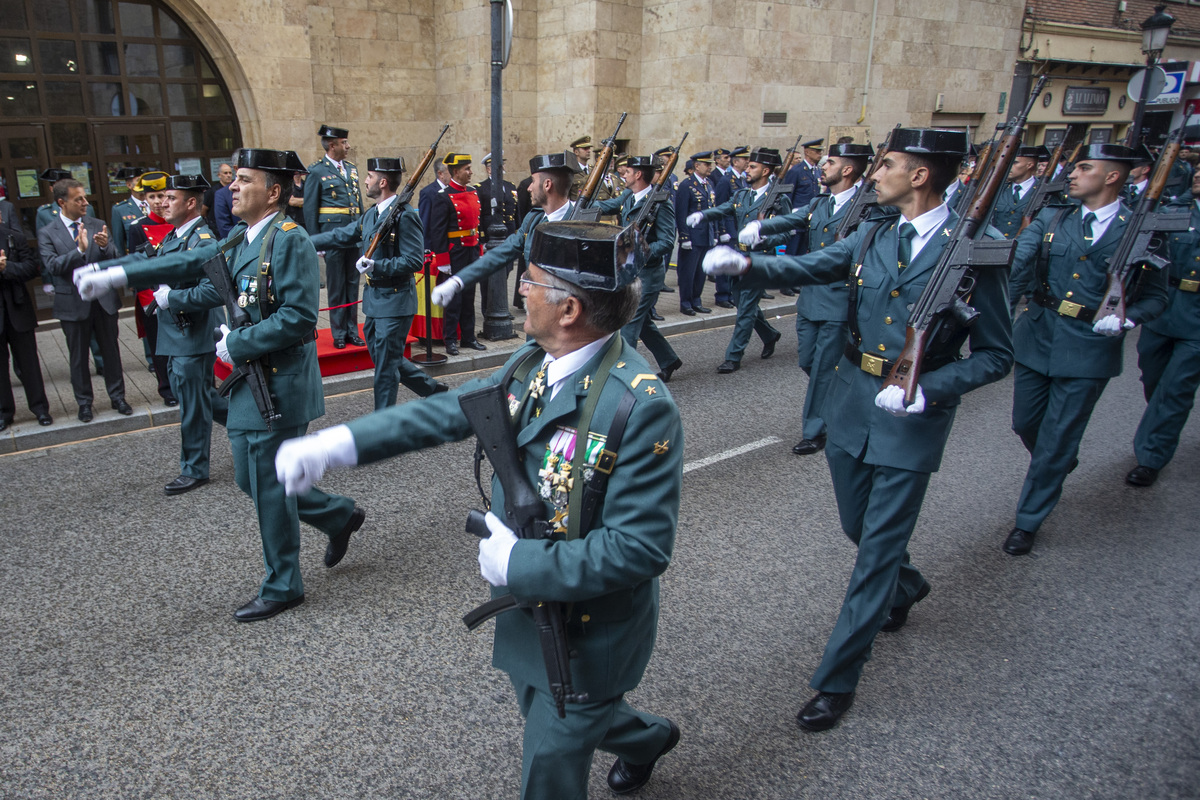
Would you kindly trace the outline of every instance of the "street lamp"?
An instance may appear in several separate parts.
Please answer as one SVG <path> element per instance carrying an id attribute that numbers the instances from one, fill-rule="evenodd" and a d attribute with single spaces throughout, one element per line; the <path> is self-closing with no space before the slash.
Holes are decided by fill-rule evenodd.
<path id="1" fill-rule="evenodd" d="M 1141 96 L 1136 108 L 1134 117 L 1127 140 L 1127 146 L 1134 147 L 1145 137 L 1142 127 L 1146 106 L 1151 98 L 1148 97 L 1151 71 L 1156 65 L 1164 49 L 1175 18 L 1165 12 L 1165 5 L 1155 6 L 1154 13 L 1141 24 L 1142 34 L 1142 52 L 1146 54 L 1146 69 L 1142 83 Z"/>

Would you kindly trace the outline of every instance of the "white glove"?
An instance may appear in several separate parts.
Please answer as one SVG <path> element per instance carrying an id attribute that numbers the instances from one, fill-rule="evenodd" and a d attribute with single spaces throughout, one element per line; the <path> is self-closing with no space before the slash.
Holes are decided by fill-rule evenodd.
<path id="1" fill-rule="evenodd" d="M 1124 329 L 1128 331 L 1133 329 L 1138 323 L 1132 318 L 1126 317 L 1124 324 Z"/>
<path id="2" fill-rule="evenodd" d="M 690 240 L 682 240 L 679 246 L 681 250 L 692 250 L 692 244 Z"/>
<path id="3" fill-rule="evenodd" d="M 450 278 L 439 283 L 431 292 L 431 304 L 441 307 L 446 306 L 456 295 L 463 287 L 463 282 L 458 276 L 451 276 Z"/>
<path id="4" fill-rule="evenodd" d="M 686 222 L 689 227 L 697 227 L 704 221 L 704 216 L 702 212 L 693 212 L 686 217 Z"/>
<path id="5" fill-rule="evenodd" d="M 54 295 L 54 289 L 53 284 L 47 283 L 42 285 L 42 289 L 45 294 L 50 295 Z"/>
<path id="6" fill-rule="evenodd" d="M 357 270 L 360 274 L 368 273 L 374 269 L 376 262 L 364 255 L 357 260 L 355 266 Z"/>
<path id="7" fill-rule="evenodd" d="M 1093 325 L 1093 332 L 1107 336 L 1116 336 L 1122 333 L 1123 329 L 1120 317 L 1116 315 L 1110 314 L 1096 321 Z"/>
<path id="8" fill-rule="evenodd" d="M 215 351 L 217 358 L 227 364 L 232 365 L 232 360 L 229 353 L 227 342 L 230 331 L 229 327 L 225 324 L 221 324 L 220 329 L 222 336 L 216 343 Z"/>
<path id="9" fill-rule="evenodd" d="M 921 387 L 918 385 L 914 402 L 906 407 L 904 403 L 904 391 L 900 386 L 891 385 L 883 388 L 877 395 L 875 402 L 876 406 L 897 417 L 902 417 L 912 414 L 921 414 L 925 409 L 925 399 Z"/>
<path id="10" fill-rule="evenodd" d="M 486 516 L 486 524 L 491 533 L 490 537 L 480 540 L 478 560 L 482 577 L 494 586 L 506 586 L 508 567 L 511 552 L 518 540 L 514 532 L 490 511 Z"/>
<path id="11" fill-rule="evenodd" d="M 293 496 L 305 493 L 332 467 L 348 467 L 357 464 L 357 451 L 352 433 L 346 425 L 338 425 L 313 434 L 285 441 L 278 449 L 275 462 L 277 480 L 284 485 L 287 496 Z"/>
<path id="12" fill-rule="evenodd" d="M 118 266 L 106 269 L 80 273 L 78 269 L 73 275 L 80 297 L 86 301 L 93 300 L 102 295 L 123 287 L 127 285 L 127 277 L 124 269 Z"/>
<path id="13" fill-rule="evenodd" d="M 169 294 L 171 290 L 170 286 L 162 283 L 154 292 L 154 298 L 161 310 L 169 310 Z"/>
<path id="14" fill-rule="evenodd" d="M 720 235 L 718 239 L 719 243 L 727 243 L 731 240 L 731 236 L 727 233 Z"/>
<path id="15" fill-rule="evenodd" d="M 740 275 L 744 273 L 749 265 L 745 256 L 726 246 L 718 246 L 709 250 L 703 258 L 702 267 L 705 273 L 712 276 L 721 275 Z"/>
<path id="16" fill-rule="evenodd" d="M 748 223 L 739 233 L 739 242 L 748 247 L 755 247 L 762 241 L 761 230 L 761 221 L 755 220 Z"/>
<path id="17" fill-rule="evenodd" d="M 72 274 L 72 282 L 77 288 L 82 275 L 98 272 L 99 268 L 96 264 L 92 263 L 93 264 L 85 264 L 85 265 L 75 269 Z"/>

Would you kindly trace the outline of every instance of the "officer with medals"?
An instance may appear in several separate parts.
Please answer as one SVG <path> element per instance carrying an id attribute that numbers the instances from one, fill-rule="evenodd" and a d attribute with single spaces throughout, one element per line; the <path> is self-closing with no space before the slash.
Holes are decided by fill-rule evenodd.
<path id="1" fill-rule="evenodd" d="M 441 161 L 448 168 L 449 184 L 432 197 L 429 216 L 430 224 L 426 238 L 439 274 L 439 283 L 460 274 L 481 257 L 480 227 L 481 207 L 478 193 L 470 183 L 473 162 L 470 155 L 450 152 Z M 488 348 L 477 340 L 475 321 L 475 282 L 463 282 L 461 293 L 454 294 L 445 304 L 443 319 L 443 337 L 447 355 L 459 355 L 460 333 L 462 347 L 482 351 Z"/>
<path id="2" fill-rule="evenodd" d="M 305 230 L 288 220 L 284 211 L 294 173 L 305 171 L 295 152 L 244 148 L 239 153 L 236 178 L 232 185 L 233 211 L 242 221 L 219 244 L 239 295 L 237 304 L 248 311 L 253 324 L 233 330 L 222 324 L 215 356 L 232 366 L 257 361 L 263 364 L 275 410 L 281 416 L 268 428 L 246 381 L 240 381 L 231 389 L 226 427 L 230 440 L 237 484 L 254 502 L 261 534 L 266 575 L 257 596 L 233 613 L 239 623 L 267 619 L 304 602 L 304 592 L 299 566 L 300 520 L 314 526 L 330 537 L 324 560 L 328 568 L 338 563 L 346 552 L 351 534 L 362 525 L 365 515 L 349 498 L 312 489 L 295 497 L 286 496 L 274 473 L 274 456 L 282 441 L 302 435 L 311 421 L 324 415 L 324 398 L 315 345 L 319 300 L 319 260 Z M 130 263 L 118 259 L 80 268 L 73 277 L 81 297 L 90 298 L 130 284 L 143 285 L 199 280 L 204 291 L 196 291 L 196 307 L 218 308 L 224 303 L 210 282 L 204 279 L 203 264 L 212 254 L 201 247 Z"/>
<path id="3" fill-rule="evenodd" d="M 163 216 L 168 178 L 167 173 L 155 170 L 144 172 L 137 178 L 137 185 L 147 209 L 146 214 L 129 223 L 125 230 L 124 250 L 118 250 L 118 257 L 125 254 L 152 256 L 173 227 Z M 156 376 L 158 392 L 168 407 L 179 405 L 170 385 L 168 358 L 164 354 L 157 354 L 158 317 L 152 313 L 154 306 L 153 290 L 148 287 L 136 292 L 134 307 L 137 330 L 142 342 L 144 354 L 149 368 Z"/>
<path id="4" fill-rule="evenodd" d="M 848 323 L 851 334 L 824 409 L 828 434 L 826 453 L 843 530 L 857 547 L 856 561 L 839 616 L 810 685 L 818 692 L 802 708 L 796 721 L 806 732 L 830 729 L 851 706 L 877 632 L 902 629 L 913 605 L 928 595 L 931 586 L 909 561 L 907 549 L 932 473 L 937 470 L 962 394 L 1004 377 L 1012 366 L 1012 343 L 1005 269 L 978 269 L 971 302 L 980 315 L 969 329 L 952 333 L 947 347 L 927 349 L 914 402 L 906 406 L 903 388 L 882 384 L 905 343 L 909 307 L 919 299 L 959 218 L 942 204 L 942 193 L 953 180 L 967 145 L 965 132 L 931 129 L 896 129 L 890 149 L 873 176 L 881 205 L 893 205 L 900 213 L 867 222 L 849 236 L 799 258 L 740 253 L 729 248 L 717 248 L 706 258 L 705 271 L 739 275 L 750 288 L 827 284 L 852 278 Z M 959 352 L 965 339 L 969 344 L 969 355 Z"/>
<path id="5" fill-rule="evenodd" d="M 124 180 L 129 191 L 129 197 L 113 206 L 110 213 L 111 217 L 110 228 L 119 255 L 124 255 L 130 252 L 128 244 L 130 227 L 139 219 L 146 216 L 151 212 L 145 197 L 145 189 L 140 179 L 148 170 L 141 167 L 121 167 L 114 176 L 118 179 Z"/>
<path id="6" fill-rule="evenodd" d="M 384 234 L 377 249 L 370 258 L 364 255 L 357 260 L 356 269 L 365 276 L 367 285 L 363 293 L 364 332 L 369 353 L 375 366 L 374 395 L 376 411 L 396 404 L 399 383 L 423 397 L 448 388 L 429 376 L 404 356 L 408 336 L 417 307 L 414 274 L 423 268 L 423 235 L 417 210 L 406 203 L 399 211 L 394 224 Z M 326 250 L 335 249 L 367 248 L 391 212 L 404 172 L 404 159 L 386 157 L 367 159 L 366 193 L 375 203 L 363 216 L 337 229 L 311 237 L 314 247 Z"/>
<path id="7" fill-rule="evenodd" d="M 1000 190 L 994 206 L 991 223 L 1005 238 L 1012 239 L 1018 235 L 1027 206 L 1031 199 L 1037 178 L 1036 172 L 1039 158 L 1044 154 L 1048 157 L 1048 152 L 1044 146 L 1021 146 L 1010 170 L 1008 185 Z"/>
<path id="8" fill-rule="evenodd" d="M 711 150 L 693 154 L 690 161 L 694 166 L 694 173 L 679 181 L 675 194 L 676 225 L 680 240 L 677 264 L 677 280 L 680 302 L 680 312 L 688 316 L 694 316 L 698 313 L 711 313 L 711 309 L 704 307 L 701 301 L 706 278 L 701 265 L 705 253 L 718 243 L 718 236 L 728 236 L 716 223 L 705 222 L 695 228 L 686 222 L 695 214 L 716 207 L 715 191 L 708 177 L 715 163 Z"/>
<path id="9" fill-rule="evenodd" d="M 521 287 L 528 310 L 524 325 L 532 340 L 512 355 L 501 370 L 429 399 L 394 407 L 283 445 L 275 461 L 289 492 L 303 492 L 329 468 L 368 463 L 472 435 L 458 397 L 487 385 L 504 385 L 526 480 L 543 500 L 541 510 L 553 532 L 546 538 L 517 538 L 501 518 L 487 514 L 490 537 L 479 542 L 479 569 L 497 597 L 509 594 L 521 603 L 560 603 L 566 615 L 572 689 L 587 696 L 565 701 L 565 718 L 559 718 L 550 692 L 537 629 L 527 607 L 496 616 L 493 665 L 509 674 L 525 724 L 521 796 L 527 800 L 556 800 L 585 797 L 595 749 L 617 755 L 606 781 L 614 792 L 624 794 L 645 786 L 658 759 L 677 745 L 680 730 L 672 721 L 631 708 L 623 696 L 637 687 L 653 651 L 659 607 L 658 578 L 668 566 L 673 550 L 682 481 L 683 441 L 678 408 L 647 362 L 616 333 L 633 315 L 641 293 L 637 279 L 641 248 L 632 230 L 605 223 L 554 222 L 535 228 L 528 270 Z M 597 485 L 601 457 L 614 465 L 590 522 L 576 518 L 574 495 Z M 502 484 L 493 478 L 491 509 L 505 508 Z"/>
<path id="10" fill-rule="evenodd" d="M 835 368 L 842 356 L 848 336 L 847 319 L 848 285 L 846 281 L 835 281 L 829 284 L 809 286 L 801 292 L 796 304 L 799 365 L 809 378 L 803 407 L 801 440 L 793 447 L 793 453 L 803 456 L 819 452 L 826 444 L 826 425 L 822 411 L 833 382 Z M 821 169 L 821 183 L 829 190 L 829 195 L 818 195 L 805 206 L 786 214 L 748 223 L 738 235 L 744 245 L 756 245 L 762 237 L 799 230 L 806 230 L 809 251 L 813 252 L 833 244 L 850 202 L 862 186 L 861 178 L 874 151 L 869 145 L 847 143 L 832 145 Z"/>
<path id="11" fill-rule="evenodd" d="M 749 186 L 736 192 L 729 200 L 711 209 L 692 212 L 685 220 L 691 229 L 714 223 L 718 230 L 740 230 L 763 212 L 772 177 L 783 164 L 778 149 L 758 148 L 750 153 L 746 172 Z M 763 342 L 762 359 L 772 357 L 781 335 L 766 319 L 759 305 L 764 294 L 763 290 L 744 288 L 735 281 L 732 288 L 737 311 L 734 329 L 722 364 L 717 367 L 717 373 L 726 374 L 737 371 L 752 332 L 757 333 Z M 787 235 L 779 234 L 767 237 L 753 248 L 758 252 L 768 252 L 787 241 Z M 783 215 L 791 211 L 786 195 L 779 194 L 773 207 L 764 211 L 768 215 Z M 738 244 L 745 253 L 752 248 Z M 731 224 L 726 225 L 725 218 L 730 218 Z"/>
<path id="12" fill-rule="evenodd" d="M 749 184 L 745 177 L 745 171 L 749 161 L 750 151 L 748 147 L 742 146 L 730 150 L 718 149 L 714 151 L 716 166 L 711 176 L 716 206 L 719 207 L 729 202 L 737 191 L 748 188 Z M 719 276 L 715 282 L 714 303 L 717 307 L 730 309 L 736 307 L 731 279 L 726 276 Z M 726 215 L 719 221 L 720 241 L 728 242 L 737 236 L 738 228 L 732 215 Z M 727 165 L 727 169 L 720 169 L 723 162 Z"/>
<path id="13" fill-rule="evenodd" d="M 305 228 L 311 236 L 334 230 L 358 219 L 363 211 L 357 166 L 346 159 L 350 149 L 347 130 L 323 124 L 318 131 L 325 153 L 323 157 L 309 166 L 303 191 Z M 363 347 L 365 343 L 358 333 L 359 271 L 354 267 L 360 251 L 353 248 L 337 248 L 325 251 L 326 283 L 331 335 L 335 349 L 343 349 L 347 343 Z"/>
<path id="14" fill-rule="evenodd" d="M 1126 229 L 1130 210 L 1119 198 L 1136 154 L 1131 148 L 1114 144 L 1094 144 L 1083 147 L 1068 180 L 1068 195 L 1075 203 L 1044 208 L 1018 238 L 1009 291 L 1015 302 L 1023 294 L 1031 299 L 1028 309 L 1014 321 L 1013 334 L 1017 363 L 1014 374 L 1013 428 L 1030 454 L 1030 463 L 1019 499 L 1014 527 L 1002 546 L 1009 555 L 1023 555 L 1031 551 L 1036 533 L 1061 496 L 1064 479 L 1078 464 L 1078 448 L 1095 405 L 1110 379 L 1121 374 L 1125 332 L 1159 317 L 1167 306 L 1167 271 L 1139 269 L 1130 272 L 1124 321 L 1112 314 L 1097 318 L 1096 310 L 1107 294 L 1109 261 Z"/>

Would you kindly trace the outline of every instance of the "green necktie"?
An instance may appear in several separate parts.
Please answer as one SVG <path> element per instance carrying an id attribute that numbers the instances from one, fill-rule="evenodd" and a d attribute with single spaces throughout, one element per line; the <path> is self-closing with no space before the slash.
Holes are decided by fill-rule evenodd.
<path id="1" fill-rule="evenodd" d="M 898 268 L 903 270 L 910 262 L 912 241 L 916 234 L 915 226 L 908 222 L 904 222 L 899 229 L 898 256 Z"/>
<path id="2" fill-rule="evenodd" d="M 1083 235 L 1086 242 L 1091 245 L 1093 241 L 1093 230 L 1092 225 L 1097 219 L 1096 215 L 1092 212 L 1088 212 L 1084 217 L 1082 222 L 1083 228 Z"/>

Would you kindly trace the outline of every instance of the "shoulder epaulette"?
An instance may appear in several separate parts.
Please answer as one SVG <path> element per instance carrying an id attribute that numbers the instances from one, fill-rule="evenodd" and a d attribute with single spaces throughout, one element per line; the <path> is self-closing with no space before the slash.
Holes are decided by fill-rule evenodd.
<path id="1" fill-rule="evenodd" d="M 289 220 L 284 222 L 280 223 L 280 229 L 285 232 L 287 232 L 295 228 L 300 227 L 294 222 Z"/>
<path id="2" fill-rule="evenodd" d="M 197 235 L 199 239 L 205 240 L 213 238 L 211 235 L 212 234 L 200 232 Z"/>

